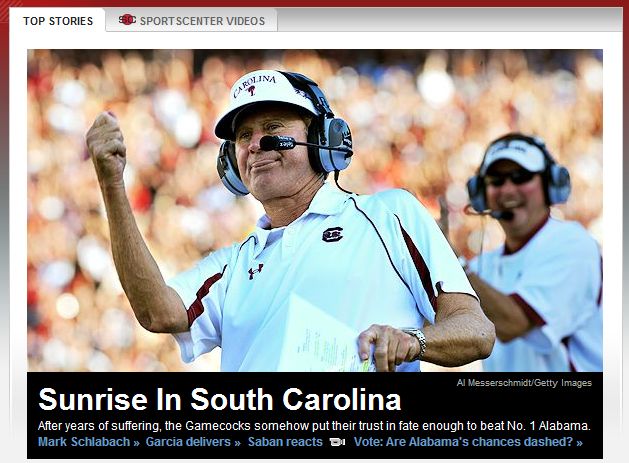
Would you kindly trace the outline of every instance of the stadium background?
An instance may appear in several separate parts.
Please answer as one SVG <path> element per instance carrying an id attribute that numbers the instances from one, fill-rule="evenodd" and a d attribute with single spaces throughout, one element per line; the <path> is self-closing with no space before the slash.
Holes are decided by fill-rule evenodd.
<path id="1" fill-rule="evenodd" d="M 470 256 L 501 243 L 503 235 L 495 221 L 463 214 L 467 199 L 465 182 L 476 170 L 488 141 L 512 130 L 541 135 L 556 159 L 570 169 L 574 191 L 568 204 L 553 208 L 553 215 L 581 222 L 602 245 L 602 75 L 602 53 L 597 50 L 180 50 L 30 50 L 28 57 L 28 130 L 27 345 L 29 371 L 215 371 L 220 358 L 218 350 L 188 366 L 180 361 L 178 348 L 170 335 L 148 333 L 137 324 L 119 283 L 111 257 L 106 218 L 93 166 L 87 158 L 84 135 L 98 113 L 108 109 L 117 115 L 126 140 L 128 157 L 125 180 L 138 224 L 166 278 L 182 270 L 212 250 L 239 241 L 249 233 L 263 210 L 251 196 L 236 199 L 222 186 L 215 169 L 219 142 L 212 133 L 215 120 L 225 106 L 230 85 L 242 74 L 257 68 L 283 69 L 304 73 L 319 83 L 337 116 L 349 121 L 356 149 L 353 162 L 340 178 L 342 187 L 360 193 L 371 193 L 385 188 L 402 187 L 414 192 L 435 217 L 439 216 L 438 197 L 448 198 L 451 239 L 456 252 Z M 477 363 L 461 369 L 478 370 Z"/>

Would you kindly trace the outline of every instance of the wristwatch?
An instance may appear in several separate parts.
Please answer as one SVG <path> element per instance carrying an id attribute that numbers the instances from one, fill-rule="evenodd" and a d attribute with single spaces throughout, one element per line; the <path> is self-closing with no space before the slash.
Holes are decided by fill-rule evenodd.
<path id="1" fill-rule="evenodd" d="M 419 342 L 420 350 L 416 357 L 411 361 L 421 360 L 425 353 L 427 345 L 425 336 L 422 330 L 418 328 L 401 328 L 401 332 L 402 331 L 410 335 L 415 337 Z"/>

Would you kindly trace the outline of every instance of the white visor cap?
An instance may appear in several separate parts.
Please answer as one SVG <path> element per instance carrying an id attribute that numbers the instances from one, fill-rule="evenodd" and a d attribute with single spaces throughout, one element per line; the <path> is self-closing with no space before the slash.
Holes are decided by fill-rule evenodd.
<path id="1" fill-rule="evenodd" d="M 305 92 L 295 88 L 283 74 L 274 70 L 257 70 L 242 76 L 232 87 L 230 91 L 228 108 L 218 120 L 215 129 L 216 136 L 221 139 L 235 140 L 235 131 L 234 122 L 239 113 L 245 108 L 257 103 L 268 102 L 276 102 L 294 105 L 304 109 L 316 116 L 319 114 Z"/>
<path id="2" fill-rule="evenodd" d="M 492 164 L 500 160 L 511 160 L 530 172 L 540 172 L 544 170 L 546 165 L 545 157 L 540 148 L 525 141 L 516 139 L 507 141 L 498 142 L 491 146 L 489 150 L 486 154 L 480 170 L 480 175 L 485 175 Z"/>

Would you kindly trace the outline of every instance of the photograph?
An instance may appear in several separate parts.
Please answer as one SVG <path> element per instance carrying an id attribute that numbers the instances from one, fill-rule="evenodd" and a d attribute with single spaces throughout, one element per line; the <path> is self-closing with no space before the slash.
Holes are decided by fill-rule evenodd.
<path id="1" fill-rule="evenodd" d="M 603 49 L 29 49 L 27 56 L 27 372 L 553 372 L 603 372 Z"/>

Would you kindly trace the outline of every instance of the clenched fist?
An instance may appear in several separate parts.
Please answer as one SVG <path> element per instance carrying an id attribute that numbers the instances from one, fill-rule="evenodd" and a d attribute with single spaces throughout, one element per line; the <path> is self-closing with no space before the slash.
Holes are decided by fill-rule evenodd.
<path id="1" fill-rule="evenodd" d="M 106 112 L 102 112 L 95 120 L 86 135 L 86 141 L 87 147 L 95 167 L 101 187 L 117 185 L 122 185 L 123 181 L 123 173 L 126 161 L 126 149 L 123 136 L 117 120 L 111 113 Z"/>

